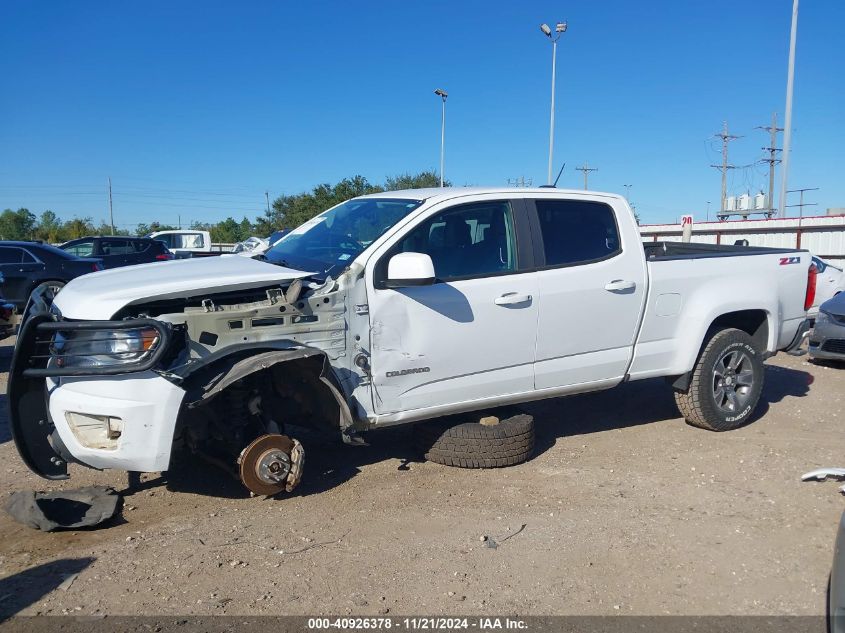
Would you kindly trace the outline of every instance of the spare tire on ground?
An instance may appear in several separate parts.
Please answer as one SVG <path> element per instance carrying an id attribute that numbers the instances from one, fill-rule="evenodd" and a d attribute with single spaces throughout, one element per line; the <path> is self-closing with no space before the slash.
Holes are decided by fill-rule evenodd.
<path id="1" fill-rule="evenodd" d="M 534 447 L 535 433 L 533 415 L 508 411 L 502 416 L 475 414 L 470 422 L 466 416 L 454 416 L 417 424 L 414 429 L 415 443 L 426 459 L 439 464 L 465 468 L 495 468 L 515 465 L 526 461 L 530 456 Z"/>

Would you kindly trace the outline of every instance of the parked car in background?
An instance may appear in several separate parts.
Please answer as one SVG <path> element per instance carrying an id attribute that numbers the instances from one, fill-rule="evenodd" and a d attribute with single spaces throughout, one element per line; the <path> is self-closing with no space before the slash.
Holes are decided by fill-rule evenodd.
<path id="1" fill-rule="evenodd" d="M 267 239 L 268 242 L 271 247 L 276 245 L 281 239 L 290 233 L 293 229 L 287 228 L 273 232 Z"/>
<path id="2" fill-rule="evenodd" d="M 178 258 L 185 258 L 219 255 L 223 252 L 212 250 L 211 234 L 207 231 L 196 230 L 168 230 L 151 233 L 148 237 L 160 241 Z"/>
<path id="3" fill-rule="evenodd" d="M 266 239 L 253 236 L 235 244 L 232 252 L 244 256 L 251 256 L 263 253 L 270 248 L 270 242 Z"/>
<path id="4" fill-rule="evenodd" d="M 236 244 L 231 252 L 244 256 L 253 256 L 264 253 L 274 246 L 286 235 L 291 232 L 291 229 L 282 229 L 271 234 L 268 238 L 250 237 L 243 241 Z"/>
<path id="5" fill-rule="evenodd" d="M 14 331 L 14 306 L 6 301 L 2 295 L 2 287 L 4 280 L 2 273 L 0 273 L 0 341 L 11 335 Z"/>
<path id="6" fill-rule="evenodd" d="M 845 361 L 845 293 L 840 293 L 819 306 L 814 327 L 809 338 L 809 353 L 812 358 Z"/>
<path id="7" fill-rule="evenodd" d="M 80 257 L 95 257 L 102 260 L 104 268 L 108 269 L 131 265 L 171 260 L 175 258 L 163 242 L 149 238 L 117 236 L 90 236 L 69 241 L 59 246 L 61 250 Z"/>
<path id="8" fill-rule="evenodd" d="M 37 288 L 50 288 L 54 295 L 70 280 L 85 274 L 102 270 L 103 266 L 101 259 L 78 257 L 53 246 L 36 242 L 14 241 L 0 241 L 0 272 L 4 276 L 3 294 L 7 302 L 13 305 L 19 310 L 23 309 L 32 292 Z"/>
<path id="9" fill-rule="evenodd" d="M 815 265 L 817 270 L 816 293 L 816 298 L 813 306 L 808 311 L 808 317 L 815 318 L 819 310 L 819 306 L 838 294 L 845 290 L 845 273 L 841 267 L 832 264 L 818 257 L 813 256 L 812 260 Z"/>

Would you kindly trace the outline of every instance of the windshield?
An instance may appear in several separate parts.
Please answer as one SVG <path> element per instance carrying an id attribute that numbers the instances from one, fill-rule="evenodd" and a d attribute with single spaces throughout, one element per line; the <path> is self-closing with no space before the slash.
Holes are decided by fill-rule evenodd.
<path id="1" fill-rule="evenodd" d="M 350 200 L 304 223 L 289 233 L 274 246 L 265 253 L 265 257 L 272 262 L 300 270 L 313 272 L 322 277 L 336 276 L 373 242 L 403 218 L 423 203 L 419 200 L 376 198 L 363 198 Z"/>

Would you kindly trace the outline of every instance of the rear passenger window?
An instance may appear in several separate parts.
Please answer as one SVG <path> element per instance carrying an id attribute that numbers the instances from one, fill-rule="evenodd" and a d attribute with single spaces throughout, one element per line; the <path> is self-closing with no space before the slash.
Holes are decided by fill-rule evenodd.
<path id="1" fill-rule="evenodd" d="M 17 248 L 0 247 L 0 264 L 7 264 L 22 263 L 22 250 Z"/>
<path id="2" fill-rule="evenodd" d="M 81 242 L 65 248 L 63 249 L 64 251 L 79 257 L 89 257 L 93 254 L 94 245 L 93 241 L 87 241 L 85 242 Z"/>
<path id="3" fill-rule="evenodd" d="M 101 241 L 100 246 L 102 255 L 106 256 L 123 255 L 131 254 L 135 252 L 132 242 L 125 240 L 105 239 Z"/>
<path id="4" fill-rule="evenodd" d="M 611 207 L 603 203 L 569 200 L 535 200 L 542 235 L 546 266 L 576 265 L 605 259 L 621 252 L 617 225 Z"/>
<path id="5" fill-rule="evenodd" d="M 508 202 L 493 202 L 466 205 L 446 211 L 431 218 L 410 232 L 391 253 L 388 257 L 403 252 L 415 252 L 428 254 L 432 259 L 437 278 L 444 281 L 460 278 L 504 273 L 516 270 L 516 242 L 511 208 Z"/>

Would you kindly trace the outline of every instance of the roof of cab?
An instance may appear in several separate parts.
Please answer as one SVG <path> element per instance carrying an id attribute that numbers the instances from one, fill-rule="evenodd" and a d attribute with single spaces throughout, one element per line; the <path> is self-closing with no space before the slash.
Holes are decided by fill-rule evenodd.
<path id="1" fill-rule="evenodd" d="M 408 189 L 404 190 L 382 192 L 360 196 L 360 198 L 385 198 L 434 201 L 435 199 L 444 200 L 471 195 L 486 194 L 559 194 L 580 197 L 584 196 L 607 197 L 619 198 L 619 194 L 585 190 L 561 189 L 553 187 L 523 188 L 493 187 L 444 187 L 440 188 Z"/>

